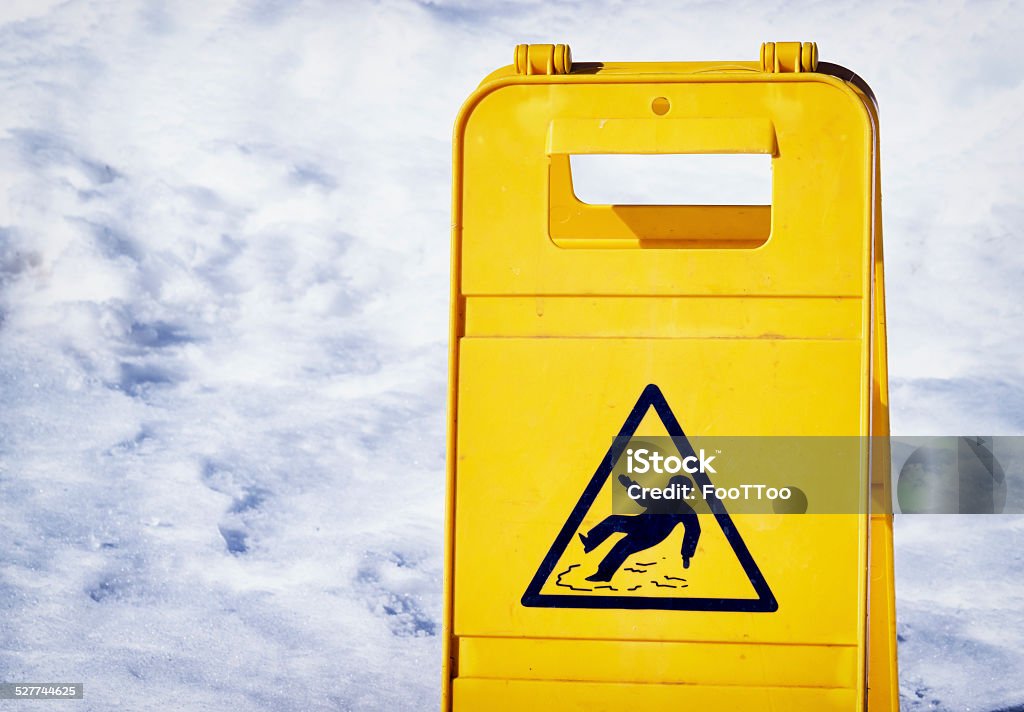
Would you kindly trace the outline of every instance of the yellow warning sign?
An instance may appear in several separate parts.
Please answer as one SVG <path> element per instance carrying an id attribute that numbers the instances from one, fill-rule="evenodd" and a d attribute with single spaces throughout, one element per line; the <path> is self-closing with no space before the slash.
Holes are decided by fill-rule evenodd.
<path id="1" fill-rule="evenodd" d="M 883 501 L 888 491 L 885 457 L 866 441 L 888 433 L 886 392 L 877 111 L 866 84 L 836 65 L 819 65 L 813 43 L 765 43 L 758 61 L 574 64 L 566 46 L 534 45 L 517 48 L 514 64 L 493 72 L 467 100 L 455 125 L 443 696 L 444 710 L 663 709 L 892 710 L 897 700 L 890 517 L 869 511 L 870 490 Z M 754 154 L 770 163 L 770 204 L 591 204 L 580 198 L 572 184 L 581 157 L 607 154 Z M 717 454 L 706 439 L 747 436 L 854 439 L 857 450 L 837 468 L 795 468 L 744 449 Z M 730 476 L 773 486 L 844 482 L 826 493 L 857 506 L 827 510 L 817 488 L 799 516 L 740 504 L 716 489 L 735 485 Z"/>
<path id="2" fill-rule="evenodd" d="M 776 611 L 779 606 L 723 502 L 715 496 L 711 478 L 715 456 L 694 450 L 659 388 L 648 384 L 573 509 L 522 598 L 524 606 L 764 612 Z M 636 437 L 637 432 L 658 433 L 657 424 L 676 452 L 667 454 L 656 444 Z M 632 504 L 633 511 L 600 515 L 600 502 L 609 503 L 616 499 Z M 663 481 L 640 481 L 641 475 L 653 472 Z M 702 528 L 701 518 L 711 521 Z"/>

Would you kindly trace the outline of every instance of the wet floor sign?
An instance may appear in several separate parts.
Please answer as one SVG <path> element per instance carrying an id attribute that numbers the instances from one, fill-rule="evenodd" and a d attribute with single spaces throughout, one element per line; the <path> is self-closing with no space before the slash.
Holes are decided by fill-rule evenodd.
<path id="1" fill-rule="evenodd" d="M 523 597 L 523 605 L 554 607 L 735 611 L 775 611 L 778 605 L 722 502 L 715 500 L 711 530 L 701 529 L 697 503 L 709 501 L 699 493 L 711 484 L 708 471 L 715 456 L 697 455 L 657 386 L 651 384 L 645 390 L 569 516 Z M 659 487 L 657 501 L 646 492 L 630 470 L 649 470 L 647 454 L 652 451 L 679 462 L 669 461 L 674 472 L 691 471 L 692 480 L 681 474 L 678 488 Z M 626 497 L 635 491 L 635 511 L 607 514 L 599 511 L 597 521 L 591 515 L 601 508 L 602 493 L 617 486 L 624 488 Z M 675 453 L 666 455 L 658 446 L 635 435 L 649 414 L 658 419 Z M 616 468 L 616 464 L 635 456 L 638 465 Z M 700 571 L 686 572 L 695 557 L 701 561 Z M 618 533 L 615 545 L 602 551 L 602 545 Z M 670 536 L 681 528 L 681 543 Z M 587 563 L 599 551 L 599 564 Z"/>
<path id="2" fill-rule="evenodd" d="M 866 436 L 888 434 L 876 109 L 869 90 L 851 71 L 819 62 L 813 43 L 767 43 L 757 62 L 575 64 L 564 45 L 519 46 L 513 64 L 490 75 L 466 103 L 456 123 L 454 146 L 453 269 L 444 679 L 444 710 L 652 710 L 671 706 L 699 710 L 896 710 L 891 518 L 870 508 L 888 496 L 887 460 Z M 585 203 L 573 188 L 574 155 L 753 154 L 771 157 L 771 205 L 625 205 Z M 851 467 L 815 471 L 815 477 L 849 486 L 858 505 L 846 510 L 815 510 L 751 509 L 733 497 L 737 453 L 710 445 L 715 437 L 844 437 L 861 445 Z M 777 497 L 784 488 L 759 484 L 758 492 Z M 756 481 L 760 465 L 744 470 Z"/>

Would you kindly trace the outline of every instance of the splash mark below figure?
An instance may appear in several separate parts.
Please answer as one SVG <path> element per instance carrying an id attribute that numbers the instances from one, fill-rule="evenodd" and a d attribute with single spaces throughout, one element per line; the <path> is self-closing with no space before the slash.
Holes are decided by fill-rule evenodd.
<path id="1" fill-rule="evenodd" d="M 682 499 L 653 499 L 645 492 L 641 497 L 634 500 L 646 510 L 638 515 L 610 515 L 584 535 L 580 532 L 579 537 L 587 554 L 599 546 L 612 535 L 618 533 L 625 534 L 604 557 L 593 575 L 586 577 L 588 581 L 610 581 L 621 565 L 632 555 L 655 546 L 665 540 L 678 524 L 683 524 L 684 532 L 681 553 L 684 569 L 689 567 L 690 558 L 694 555 L 700 534 L 700 527 L 697 513 Z M 670 478 L 669 485 L 689 486 L 692 492 L 693 483 L 686 476 L 678 475 Z M 627 489 L 637 483 L 625 475 L 619 475 L 619 482 Z"/>

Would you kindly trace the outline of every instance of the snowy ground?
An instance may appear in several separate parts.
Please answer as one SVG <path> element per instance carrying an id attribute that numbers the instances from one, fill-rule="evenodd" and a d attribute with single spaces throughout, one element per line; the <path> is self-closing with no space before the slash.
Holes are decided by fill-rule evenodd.
<path id="1" fill-rule="evenodd" d="M 824 59 L 853 67 L 871 82 L 881 102 L 894 425 L 903 434 L 1024 433 L 1024 251 L 1020 250 L 1024 205 L 1019 188 L 1024 151 L 1023 12 L 997 4 L 740 4 L 423 2 L 194 2 L 9 0 L 0 9 L 0 446 L 0 680 L 85 681 L 84 709 L 299 710 L 434 709 L 438 693 L 449 201 L 450 127 L 460 101 L 486 72 L 508 62 L 515 42 L 568 40 L 577 59 L 750 58 L 765 39 L 816 39 Z M 1024 519 L 1011 517 L 906 517 L 896 525 L 902 691 L 907 710 L 995 710 L 1024 705 Z"/>

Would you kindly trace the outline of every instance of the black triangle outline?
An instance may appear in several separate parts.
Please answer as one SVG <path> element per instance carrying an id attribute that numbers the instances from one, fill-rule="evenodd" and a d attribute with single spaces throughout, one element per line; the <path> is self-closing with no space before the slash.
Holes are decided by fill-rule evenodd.
<path id="1" fill-rule="evenodd" d="M 706 501 L 734 552 L 758 597 L 742 599 L 722 598 L 677 598 L 592 595 L 542 594 L 541 590 L 553 572 L 562 554 L 593 504 L 625 448 L 649 410 L 653 407 L 681 456 L 694 455 L 693 448 L 659 388 L 654 384 L 649 384 L 644 389 L 613 443 L 562 528 L 527 588 L 521 600 L 522 605 L 529 607 L 641 609 L 740 612 L 776 612 L 778 604 L 764 577 L 734 525 L 723 503 L 714 495 Z M 693 474 L 698 490 L 711 483 L 707 474 L 699 472 Z"/>

